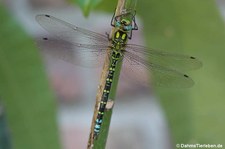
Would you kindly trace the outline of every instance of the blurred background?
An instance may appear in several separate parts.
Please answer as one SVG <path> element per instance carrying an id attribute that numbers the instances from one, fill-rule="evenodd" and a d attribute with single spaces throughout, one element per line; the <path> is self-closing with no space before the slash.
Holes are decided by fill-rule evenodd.
<path id="1" fill-rule="evenodd" d="M 102 67 L 98 69 L 89 69 L 77 66 L 51 57 L 42 52 L 38 41 L 48 33 L 35 21 L 36 14 L 49 14 L 68 22 L 99 33 L 109 32 L 111 28 L 110 23 L 117 1 L 98 0 L 90 2 L 86 1 L 46 0 L 1 0 L 0 5 L 0 123 L 0 149 L 8 149 L 12 148 L 21 149 L 81 149 L 86 148 L 93 114 L 96 93 Z M 150 90 L 143 89 L 141 86 L 129 84 L 126 80 L 120 79 L 107 145 L 106 149 L 172 149 L 176 148 L 175 144 L 181 143 L 186 144 L 221 144 L 225 147 L 225 120 L 224 115 L 225 93 L 224 60 L 225 36 L 224 22 L 225 16 L 225 0 L 200 0 L 196 1 L 186 0 L 173 0 L 159 1 L 150 0 L 137 2 L 137 22 L 139 30 L 135 31 L 131 42 L 159 49 L 196 56 L 203 62 L 203 67 L 196 71 L 189 73 L 195 82 L 195 86 L 189 89 L 154 88 Z M 60 42 L 50 46 L 54 50 Z M 88 17 L 83 16 L 88 14 L 90 9 L 91 11 Z"/>

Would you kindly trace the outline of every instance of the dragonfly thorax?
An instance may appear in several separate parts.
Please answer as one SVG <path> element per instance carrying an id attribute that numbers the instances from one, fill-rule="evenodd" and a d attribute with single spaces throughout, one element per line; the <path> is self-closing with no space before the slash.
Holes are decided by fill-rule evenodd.
<path id="1" fill-rule="evenodd" d="M 127 33 L 121 30 L 117 30 L 114 34 L 112 42 L 112 46 L 115 50 L 120 51 L 124 49 L 127 42 L 128 37 L 127 39 Z"/>

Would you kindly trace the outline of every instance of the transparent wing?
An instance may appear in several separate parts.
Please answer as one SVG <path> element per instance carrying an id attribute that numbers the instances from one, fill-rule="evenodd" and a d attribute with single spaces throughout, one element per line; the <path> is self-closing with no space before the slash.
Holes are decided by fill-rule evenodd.
<path id="1" fill-rule="evenodd" d="M 180 87 L 185 88 L 193 86 L 194 83 L 192 79 L 187 75 L 180 72 L 187 70 L 191 70 L 199 68 L 202 66 L 202 63 L 198 60 L 196 58 L 184 55 L 181 55 L 169 53 L 162 51 L 155 50 L 146 48 L 141 46 L 128 44 L 125 53 L 124 63 L 124 67 L 128 67 L 124 70 L 128 70 L 125 72 L 127 77 L 131 76 L 132 77 L 132 81 L 137 79 L 134 78 L 138 77 L 139 82 L 140 82 L 145 85 L 148 84 L 148 75 L 144 75 L 147 73 L 145 72 L 150 72 L 152 78 L 153 84 L 158 85 L 156 86 L 171 87 Z"/>
<path id="2" fill-rule="evenodd" d="M 196 58 L 192 56 L 178 54 L 170 53 L 165 51 L 157 50 L 133 44 L 128 44 L 126 48 L 126 50 L 135 55 L 137 55 L 142 58 L 149 60 L 150 63 L 160 65 L 158 66 L 162 66 L 168 69 L 172 69 L 178 71 L 183 72 L 191 70 L 194 70 L 199 68 L 202 67 L 202 63 Z"/>
<path id="3" fill-rule="evenodd" d="M 74 42 L 82 44 L 102 44 L 100 43 L 104 44 L 108 42 L 108 40 L 107 36 L 100 34 L 84 29 L 81 28 L 66 22 L 49 15 L 45 15 L 43 14 L 41 15 L 37 15 L 36 18 L 37 22 L 46 30 L 51 34 L 58 37 L 58 38 L 63 39 L 70 42 L 74 43 Z"/>
<path id="4" fill-rule="evenodd" d="M 100 45 L 96 45 L 80 44 L 80 45 L 63 40 L 59 39 L 51 38 L 46 38 L 38 40 L 38 45 L 40 46 L 41 50 L 44 54 L 46 54 L 54 59 L 59 59 L 68 62 L 72 64 L 90 68 L 102 66 L 104 60 L 107 52 L 106 53 L 107 46 Z"/>
<path id="5" fill-rule="evenodd" d="M 106 53 L 106 49 L 108 48 L 108 40 L 107 36 L 100 34 L 84 29 L 75 26 L 52 16 L 46 15 L 37 15 L 36 18 L 37 22 L 46 30 L 52 35 L 53 35 L 53 38 L 43 38 L 43 40 L 39 40 L 39 44 L 42 48 L 44 53 L 50 54 L 52 56 L 74 64 L 83 66 L 88 67 L 95 67 L 100 66 L 103 60 Z"/>

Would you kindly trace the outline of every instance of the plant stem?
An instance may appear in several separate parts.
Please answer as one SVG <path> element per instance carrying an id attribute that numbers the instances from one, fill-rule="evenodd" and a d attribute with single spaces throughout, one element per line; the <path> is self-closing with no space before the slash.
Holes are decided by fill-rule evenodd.
<path id="1" fill-rule="evenodd" d="M 110 61 L 108 57 L 106 57 L 103 68 L 100 81 L 100 85 L 99 85 L 96 97 L 96 101 L 95 105 L 94 114 L 92 119 L 91 132 L 90 132 L 88 144 L 87 149 L 104 149 L 106 145 L 109 128 L 112 114 L 113 106 L 112 107 L 112 108 L 106 110 L 104 115 L 103 122 L 101 128 L 100 134 L 99 134 L 97 139 L 94 139 L 94 131 L 95 121 L 97 117 L 99 104 L 101 100 L 103 92 L 104 87 L 106 82 L 105 80 L 106 80 L 108 74 L 108 70 L 110 65 Z M 115 16 L 121 15 L 124 9 L 135 9 L 137 0 L 119 0 L 115 11 Z M 109 100 L 113 102 L 111 103 L 114 103 L 119 77 L 120 72 L 122 64 L 122 61 L 118 62 L 115 72 L 115 76 L 114 77 L 111 88 L 111 91 L 109 95 Z M 114 35 L 115 30 L 116 29 L 112 28 L 110 36 L 111 39 L 112 35 L 113 33 Z M 108 51 L 109 53 L 111 49 L 109 47 Z"/>

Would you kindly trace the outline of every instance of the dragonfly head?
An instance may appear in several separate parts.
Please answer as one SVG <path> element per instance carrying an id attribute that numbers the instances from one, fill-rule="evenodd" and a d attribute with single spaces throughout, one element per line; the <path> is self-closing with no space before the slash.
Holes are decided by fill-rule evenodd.
<path id="1" fill-rule="evenodd" d="M 117 20 L 115 26 L 116 24 L 116 27 L 120 28 L 122 30 L 128 32 L 126 31 L 131 31 L 132 29 L 132 22 L 130 20 L 126 19 L 120 19 L 122 20 Z"/>
<path id="2" fill-rule="evenodd" d="M 138 30 L 138 27 L 135 21 L 135 17 L 136 11 L 132 10 L 125 10 L 122 14 L 115 17 L 114 18 L 114 24 L 113 22 L 114 27 L 115 27 L 121 31 L 126 32 L 128 34 L 128 38 L 131 39 L 132 37 L 132 30 Z"/>

